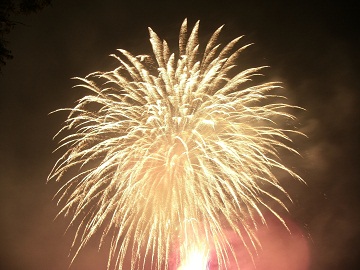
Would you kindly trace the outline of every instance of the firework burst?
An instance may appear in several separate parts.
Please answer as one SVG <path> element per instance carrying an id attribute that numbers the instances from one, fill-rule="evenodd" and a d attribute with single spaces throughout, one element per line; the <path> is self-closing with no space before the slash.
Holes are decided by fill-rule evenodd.
<path id="1" fill-rule="evenodd" d="M 121 57 L 113 55 L 119 62 L 119 67 L 112 71 L 93 73 L 84 78 L 76 78 L 81 81 L 79 86 L 89 89 L 91 93 L 79 100 L 74 108 L 67 109 L 70 113 L 61 134 L 66 130 L 70 130 L 61 141 L 60 148 L 67 148 L 66 152 L 55 165 L 48 179 L 60 180 L 67 171 L 77 171 L 57 194 L 65 205 L 61 213 L 72 216 L 71 224 L 79 224 L 73 245 L 78 247 L 75 255 L 100 228 L 102 233 L 101 244 L 107 235 L 112 235 L 108 267 L 122 269 L 126 256 L 131 256 L 131 269 L 143 269 L 145 258 L 150 261 L 153 269 L 169 269 L 170 251 L 174 242 L 181 241 L 180 261 L 187 261 L 192 246 L 204 247 L 204 241 L 213 244 L 221 269 L 225 269 L 229 251 L 234 252 L 221 229 L 225 222 L 243 240 L 245 236 L 251 239 L 250 245 L 258 245 L 252 229 L 257 222 L 265 222 L 261 209 L 268 209 L 281 219 L 270 206 L 269 201 L 274 201 L 286 208 L 281 200 L 267 191 L 266 186 L 273 186 L 287 195 L 272 172 L 273 168 L 280 169 L 301 180 L 298 176 L 280 162 L 277 150 L 284 149 L 295 152 L 286 142 L 290 140 L 289 133 L 297 131 L 281 129 L 279 122 L 295 119 L 287 110 L 294 107 L 280 102 L 281 98 L 273 92 L 280 88 L 279 83 L 271 82 L 249 86 L 249 82 L 263 67 L 247 69 L 233 76 L 228 75 L 236 69 L 235 62 L 238 56 L 248 45 L 236 49 L 240 36 L 223 47 L 216 43 L 222 27 L 214 32 L 204 50 L 200 51 L 198 40 L 198 21 L 188 36 L 186 19 L 181 26 L 178 55 L 170 52 L 168 44 L 149 28 L 150 40 L 155 58 L 146 55 L 134 56 L 126 50 L 119 50 Z"/>

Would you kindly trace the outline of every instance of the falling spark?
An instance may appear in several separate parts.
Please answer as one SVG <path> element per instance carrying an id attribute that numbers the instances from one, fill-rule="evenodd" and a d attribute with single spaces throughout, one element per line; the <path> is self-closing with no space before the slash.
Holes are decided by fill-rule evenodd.
<path id="1" fill-rule="evenodd" d="M 66 149 L 65 154 L 59 159 L 48 178 L 60 181 L 65 173 L 70 177 L 57 194 L 64 207 L 60 213 L 71 216 L 70 225 L 78 224 L 73 246 L 76 250 L 74 257 L 97 231 L 101 231 L 100 247 L 107 235 L 112 234 L 108 268 L 122 269 L 127 256 L 131 257 L 131 269 L 144 269 L 146 260 L 151 262 L 152 269 L 168 269 L 172 244 L 185 235 L 184 245 L 180 255 L 183 265 L 194 263 L 191 256 L 206 258 L 206 249 L 203 245 L 204 241 L 213 243 L 220 269 L 226 269 L 226 262 L 233 250 L 222 229 L 225 224 L 241 238 L 248 250 L 258 245 L 253 229 L 257 222 L 266 223 L 262 211 L 268 209 L 285 224 L 269 203 L 274 201 L 286 209 L 282 200 L 268 191 L 267 187 L 273 186 L 288 196 L 273 173 L 273 169 L 279 169 L 302 181 L 294 172 L 282 164 L 278 154 L 282 148 L 296 153 L 287 143 L 291 141 L 289 135 L 298 132 L 281 128 L 281 123 L 295 118 L 287 111 L 295 107 L 282 102 L 283 98 L 275 93 L 282 88 L 276 81 L 249 86 L 253 77 L 257 76 L 264 67 L 250 68 L 231 76 L 236 70 L 236 58 L 248 45 L 236 49 L 240 36 L 223 47 L 216 43 L 222 27 L 215 31 L 203 51 L 199 49 L 198 36 L 199 21 L 188 36 L 186 19 L 180 29 L 178 55 L 170 52 L 168 44 L 160 39 L 153 30 L 149 28 L 151 43 L 155 59 L 147 55 L 135 56 L 125 50 L 119 50 L 121 57 L 113 55 L 119 62 L 119 67 L 109 72 L 95 72 L 84 78 L 76 78 L 82 82 L 78 86 L 86 88 L 92 93 L 80 99 L 74 108 L 64 109 L 70 111 L 68 118 L 59 133 L 65 133 L 59 148 Z"/>

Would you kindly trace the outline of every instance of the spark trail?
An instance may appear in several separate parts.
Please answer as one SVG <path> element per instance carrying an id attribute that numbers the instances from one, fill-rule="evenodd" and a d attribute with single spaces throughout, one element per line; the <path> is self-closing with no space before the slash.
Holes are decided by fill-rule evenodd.
<path id="1" fill-rule="evenodd" d="M 131 256 L 131 269 L 143 269 L 146 257 L 155 269 L 168 269 L 170 253 L 173 243 L 182 239 L 180 261 L 186 262 L 191 259 L 190 247 L 204 247 L 204 241 L 213 243 L 218 259 L 220 269 L 225 269 L 228 252 L 234 252 L 221 229 L 224 222 L 242 239 L 251 238 L 249 245 L 257 246 L 257 241 L 252 229 L 256 222 L 265 222 L 261 209 L 268 209 L 281 220 L 280 216 L 272 209 L 269 202 L 276 202 L 286 208 L 280 199 L 266 190 L 266 186 L 273 186 L 288 196 L 273 173 L 273 168 L 283 170 L 302 182 L 301 178 L 280 162 L 278 151 L 284 149 L 294 152 L 289 135 L 297 131 L 283 129 L 281 123 L 295 119 L 288 111 L 294 107 L 286 103 L 277 93 L 281 88 L 278 82 L 268 82 L 249 86 L 253 77 L 259 75 L 263 67 L 246 69 L 231 76 L 236 70 L 237 57 L 249 45 L 238 47 L 239 37 L 222 47 L 217 42 L 222 27 L 216 30 L 203 50 L 199 49 L 198 37 L 199 21 L 188 35 L 186 19 L 181 26 L 178 53 L 172 53 L 166 41 L 162 41 L 153 30 L 149 28 L 153 56 L 145 55 L 135 56 L 125 50 L 118 50 L 121 56 L 113 55 L 119 62 L 119 67 L 110 72 L 95 72 L 84 78 L 76 78 L 81 82 L 78 86 L 86 88 L 91 92 L 79 100 L 74 108 L 64 109 L 70 112 L 64 126 L 59 133 L 64 135 L 59 148 L 67 150 L 54 166 L 49 178 L 58 181 L 66 174 L 71 175 L 58 193 L 59 200 L 65 205 L 60 213 L 71 216 L 71 225 L 79 224 L 73 245 L 76 249 L 74 257 L 96 232 L 101 230 L 101 245 L 107 235 L 112 234 L 108 268 L 122 269 L 126 256 Z"/>

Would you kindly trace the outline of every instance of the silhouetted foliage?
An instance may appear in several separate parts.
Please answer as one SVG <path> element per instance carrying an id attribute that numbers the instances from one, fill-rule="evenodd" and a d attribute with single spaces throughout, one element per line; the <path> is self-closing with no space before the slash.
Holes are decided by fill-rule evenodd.
<path id="1" fill-rule="evenodd" d="M 6 64 L 6 61 L 13 58 L 12 52 L 7 46 L 9 42 L 7 41 L 6 36 L 14 27 L 18 23 L 11 20 L 11 16 L 17 14 L 28 14 L 40 11 L 42 9 L 50 4 L 52 0 L 1 0 L 0 3 L 0 73 L 1 71 L 1 67 Z"/>

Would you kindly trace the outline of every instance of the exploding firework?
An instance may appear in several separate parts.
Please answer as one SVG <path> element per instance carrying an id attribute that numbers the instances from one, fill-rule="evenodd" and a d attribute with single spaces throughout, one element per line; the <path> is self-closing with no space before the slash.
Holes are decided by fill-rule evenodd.
<path id="1" fill-rule="evenodd" d="M 79 100 L 75 107 L 69 109 L 69 116 L 60 132 L 66 134 L 60 142 L 60 148 L 67 148 L 65 153 L 59 160 L 48 178 L 59 181 L 65 173 L 71 175 L 58 194 L 65 207 L 60 213 L 72 216 L 70 224 L 79 224 L 73 245 L 78 247 L 74 257 L 95 233 L 101 229 L 100 246 L 107 235 L 112 235 L 108 267 L 121 269 L 127 256 L 131 256 L 131 269 L 144 269 L 146 260 L 150 261 L 153 269 L 168 269 L 170 256 L 173 243 L 180 242 L 180 265 L 190 264 L 193 248 L 199 247 L 198 252 L 206 259 L 207 246 L 203 243 L 212 243 L 217 256 L 220 269 L 226 269 L 226 259 L 234 252 L 222 229 L 225 224 L 243 240 L 247 248 L 258 245 L 253 230 L 257 222 L 265 222 L 262 212 L 265 208 L 282 220 L 268 202 L 275 202 L 286 208 L 281 199 L 268 191 L 267 187 L 274 187 L 287 195 L 274 174 L 273 169 L 280 169 L 301 180 L 297 175 L 281 163 L 278 153 L 282 148 L 296 153 L 288 144 L 289 134 L 297 131 L 282 129 L 280 123 L 295 119 L 288 111 L 294 107 L 286 103 L 276 92 L 281 88 L 279 83 L 271 82 L 251 85 L 251 79 L 259 74 L 263 67 L 247 69 L 233 76 L 237 57 L 248 45 L 236 49 L 240 36 L 221 48 L 217 41 L 222 27 L 215 31 L 203 51 L 199 49 L 198 35 L 199 21 L 187 35 L 187 23 L 185 19 L 180 30 L 178 54 L 171 53 L 168 44 L 149 28 L 150 39 L 155 59 L 147 55 L 135 56 L 125 50 L 119 50 L 121 57 L 113 55 L 119 62 L 119 67 L 109 72 L 95 72 L 80 80 L 80 86 L 89 89 L 91 93 Z"/>

